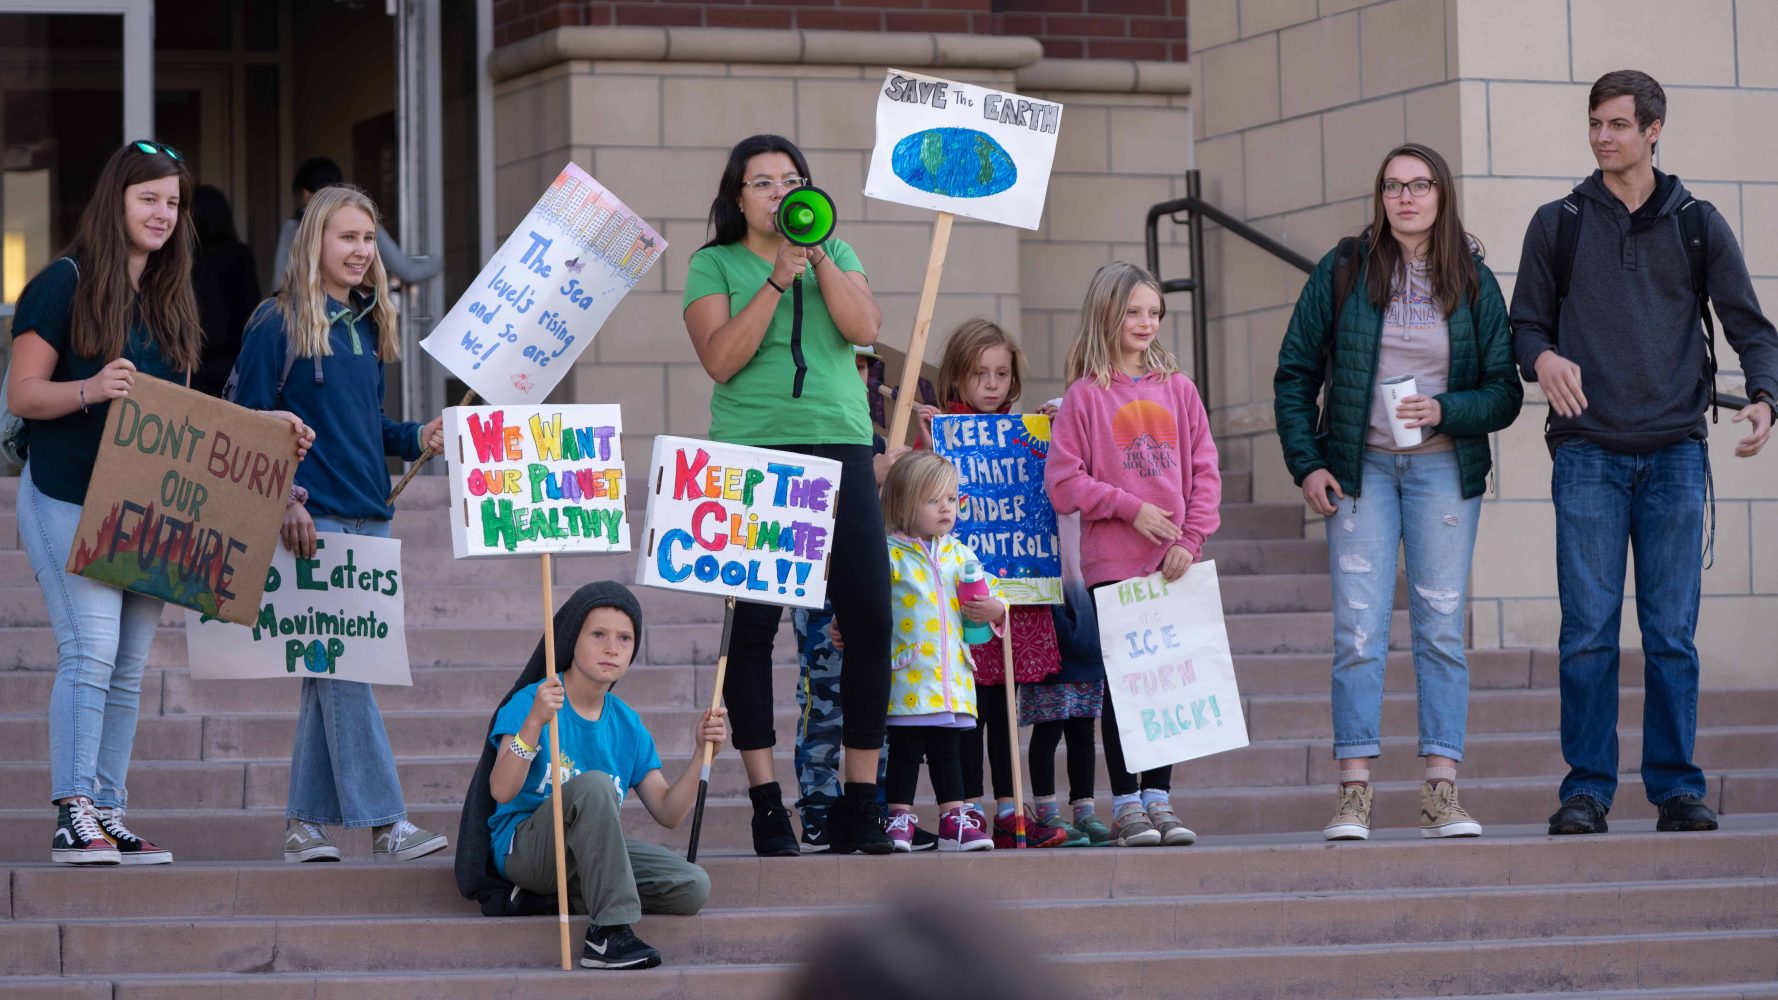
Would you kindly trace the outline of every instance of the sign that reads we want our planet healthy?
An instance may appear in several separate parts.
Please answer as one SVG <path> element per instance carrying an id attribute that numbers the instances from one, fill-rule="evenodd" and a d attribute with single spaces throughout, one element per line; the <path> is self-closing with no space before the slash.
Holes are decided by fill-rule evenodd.
<path id="1" fill-rule="evenodd" d="M 445 410 L 446 449 L 450 478 L 453 551 L 457 558 L 544 553 L 622 552 L 631 549 L 625 515 L 620 406 L 600 404 L 456 407 Z"/>

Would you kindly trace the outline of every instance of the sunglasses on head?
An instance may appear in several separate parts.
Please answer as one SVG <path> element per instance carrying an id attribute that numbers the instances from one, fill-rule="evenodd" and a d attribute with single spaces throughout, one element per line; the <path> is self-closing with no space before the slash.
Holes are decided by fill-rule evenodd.
<path id="1" fill-rule="evenodd" d="M 147 155 L 155 155 L 159 153 L 165 153 L 168 157 L 177 162 L 183 162 L 183 154 L 173 146 L 142 140 L 138 140 L 130 143 L 135 149 Z"/>

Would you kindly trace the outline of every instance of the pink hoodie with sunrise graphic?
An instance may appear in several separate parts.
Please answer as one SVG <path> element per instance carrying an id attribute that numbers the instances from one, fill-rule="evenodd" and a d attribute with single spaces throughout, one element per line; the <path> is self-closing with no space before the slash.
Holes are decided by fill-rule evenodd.
<path id="1" fill-rule="evenodd" d="M 1145 501 L 1171 513 L 1183 536 L 1176 543 L 1198 560 L 1204 541 L 1218 528 L 1221 491 L 1218 458 L 1203 404 L 1194 385 L 1181 373 L 1145 375 L 1140 381 L 1114 370 L 1109 387 L 1101 387 L 1089 376 L 1070 385 L 1054 420 L 1044 482 L 1057 513 L 1080 513 L 1082 574 L 1088 586 L 1146 575 L 1158 570 L 1166 549 L 1146 540 L 1131 525 Z"/>

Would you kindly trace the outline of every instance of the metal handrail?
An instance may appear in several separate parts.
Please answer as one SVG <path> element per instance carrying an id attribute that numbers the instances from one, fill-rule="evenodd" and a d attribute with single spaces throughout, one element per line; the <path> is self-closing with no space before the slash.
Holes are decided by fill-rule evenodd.
<path id="1" fill-rule="evenodd" d="M 1201 198 L 1201 172 L 1194 168 L 1185 172 L 1187 196 L 1153 205 L 1148 211 L 1145 222 L 1145 243 L 1148 270 L 1160 281 L 1162 293 L 1187 292 L 1192 293 L 1193 345 L 1193 368 L 1198 390 L 1206 408 L 1210 407 L 1209 380 L 1208 305 L 1203 290 L 1203 228 L 1206 221 L 1212 222 L 1306 274 L 1314 270 L 1317 263 Z M 1183 222 L 1188 229 L 1189 275 L 1184 278 L 1166 279 L 1161 277 L 1159 254 L 1158 221 L 1165 215 L 1176 224 L 1182 223 L 1177 214 L 1187 213 Z M 1712 401 L 1715 408 L 1740 410 L 1750 404 L 1746 397 L 1717 393 Z"/>

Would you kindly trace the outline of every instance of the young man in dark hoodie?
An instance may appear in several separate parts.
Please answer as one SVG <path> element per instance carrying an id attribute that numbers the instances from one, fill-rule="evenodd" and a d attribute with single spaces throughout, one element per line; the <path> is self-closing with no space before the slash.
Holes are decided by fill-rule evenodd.
<path id="1" fill-rule="evenodd" d="M 693 760 L 673 784 L 664 777 L 654 740 L 635 711 L 610 691 L 631 665 L 641 633 L 641 607 L 627 587 L 608 581 L 581 586 L 554 616 L 558 679 L 543 680 L 545 652 L 541 640 L 518 683 L 491 719 L 489 740 L 466 800 L 457 878 L 465 894 L 481 896 L 504 880 L 541 897 L 555 893 L 555 841 L 550 797 L 558 788 L 549 770 L 549 727 L 559 723 L 565 844 L 573 908 L 590 916 L 580 965 L 589 968 L 638 969 L 660 965 L 660 953 L 636 937 L 630 926 L 644 913 L 694 915 L 710 896 L 707 873 L 666 848 L 625 838 L 619 808 L 632 790 L 656 822 L 671 830 L 694 808 L 704 744 L 726 741 L 726 708 L 703 712 L 692 730 Z"/>
<path id="2" fill-rule="evenodd" d="M 1566 198 L 1540 207 L 1528 228 L 1511 309 L 1516 357 L 1524 379 L 1540 383 L 1551 406 L 1546 437 L 1553 456 L 1552 492 L 1557 524 L 1557 567 L 1562 616 L 1560 636 L 1561 737 L 1569 772 L 1560 787 L 1561 807 L 1550 819 L 1550 834 L 1602 833 L 1616 789 L 1620 619 L 1628 548 L 1634 547 L 1637 610 L 1645 656 L 1644 750 L 1641 772 L 1646 794 L 1659 810 L 1659 831 L 1714 830 L 1718 819 L 1701 800 L 1707 786 L 1692 760 L 1700 668 L 1694 641 L 1699 605 L 1709 462 L 1705 413 L 1714 389 L 1700 313 L 1700 293 L 1707 293 L 1745 372 L 1750 404 L 1733 418 L 1752 427 L 1735 451 L 1743 459 L 1758 453 L 1770 435 L 1778 383 L 1778 334 L 1761 312 L 1733 231 L 1711 205 L 1694 201 L 1677 178 L 1652 167 L 1665 113 L 1664 91 L 1651 76 L 1627 69 L 1601 76 L 1589 94 L 1589 140 L 1599 168 Z M 1705 288 L 1695 290 L 1685 235 L 1688 229 L 1704 237 Z"/>

